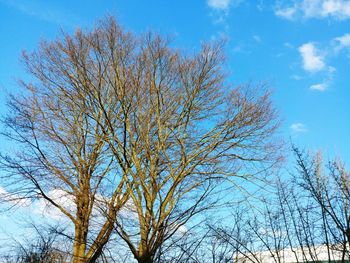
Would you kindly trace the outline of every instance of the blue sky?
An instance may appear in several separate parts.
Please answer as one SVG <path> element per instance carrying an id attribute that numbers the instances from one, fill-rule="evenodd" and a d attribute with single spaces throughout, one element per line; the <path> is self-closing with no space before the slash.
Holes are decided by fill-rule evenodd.
<path id="1" fill-rule="evenodd" d="M 197 48 L 201 42 L 223 37 L 229 40 L 226 47 L 229 82 L 236 85 L 248 82 L 257 83 L 266 82 L 274 92 L 274 102 L 280 113 L 283 123 L 281 133 L 286 139 L 313 150 L 321 149 L 327 151 L 329 156 L 338 155 L 346 161 L 350 159 L 350 121 L 350 108 L 348 104 L 350 97 L 350 76 L 349 72 L 350 56 L 350 1 L 340 0 L 320 0 L 270 1 L 226 0 L 179 0 L 175 1 L 153 0 L 144 1 L 138 0 L 71 1 L 61 0 L 0 0 L 0 33 L 1 37 L 0 62 L 0 114 L 6 111 L 4 104 L 5 90 L 17 91 L 16 79 L 26 75 L 19 61 L 21 50 L 33 50 L 41 39 L 53 39 L 59 35 L 61 29 L 71 32 L 78 27 L 86 28 L 93 26 L 95 21 L 107 14 L 115 16 L 124 27 L 137 33 L 152 29 L 175 38 L 174 45 L 190 49 Z"/>
<path id="2" fill-rule="evenodd" d="M 295 0 L 291 1 L 259 0 L 254 1 L 242 0 L 178 0 L 174 1 L 154 0 L 108 0 L 98 1 L 78 0 L 74 1 L 62 0 L 0 0 L 0 33 L 1 39 L 0 58 L 0 115 L 5 113 L 5 90 L 12 92 L 19 90 L 15 79 L 26 76 L 19 60 L 22 49 L 29 50 L 35 49 L 41 39 L 53 39 L 59 36 L 61 30 L 72 32 L 78 27 L 91 28 L 98 18 L 102 18 L 107 14 L 115 16 L 126 29 L 139 33 L 150 29 L 174 37 L 174 45 L 189 49 L 198 48 L 202 41 L 209 41 L 223 37 L 228 40 L 226 48 L 227 59 L 228 81 L 234 85 L 246 83 L 267 83 L 274 92 L 273 99 L 283 121 L 280 133 L 285 139 L 312 150 L 324 149 L 326 158 L 338 155 L 348 164 L 350 159 L 350 107 L 348 103 L 350 98 L 350 1 L 340 0 Z"/>

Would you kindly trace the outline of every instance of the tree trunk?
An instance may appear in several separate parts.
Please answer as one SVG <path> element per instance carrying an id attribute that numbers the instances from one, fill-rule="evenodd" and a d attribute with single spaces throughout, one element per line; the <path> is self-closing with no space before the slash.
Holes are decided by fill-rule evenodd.
<path id="1" fill-rule="evenodd" d="M 85 244 L 78 244 L 78 242 L 74 242 L 73 249 L 73 263 L 86 263 L 85 254 Z"/>
<path id="2" fill-rule="evenodd" d="M 141 255 L 141 256 L 137 258 L 138 263 L 153 263 L 153 256 L 149 254 L 145 254 Z"/>
<path id="3" fill-rule="evenodd" d="M 84 231 L 82 224 L 78 223 L 75 227 L 75 236 L 73 246 L 73 263 L 87 263 L 86 256 L 86 239 L 87 235 L 85 234 L 88 232 Z"/>

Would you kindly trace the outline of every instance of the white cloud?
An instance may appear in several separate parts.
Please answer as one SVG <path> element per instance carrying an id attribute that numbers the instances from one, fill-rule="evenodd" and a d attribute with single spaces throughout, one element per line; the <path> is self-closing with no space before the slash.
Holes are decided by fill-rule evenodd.
<path id="1" fill-rule="evenodd" d="M 290 128 L 291 129 L 293 133 L 300 133 L 307 132 L 308 130 L 304 124 L 300 123 L 295 123 L 291 125 Z"/>
<path id="2" fill-rule="evenodd" d="M 208 6 L 214 9 L 221 10 L 225 10 L 229 8 L 231 3 L 231 0 L 208 0 L 208 3 L 207 1 Z"/>
<path id="3" fill-rule="evenodd" d="M 50 198 L 65 209 L 72 214 L 75 214 L 76 206 L 74 202 L 74 197 L 71 195 L 62 190 L 58 189 L 53 189 L 46 195 L 50 197 Z M 46 200 L 44 199 L 40 199 L 38 203 L 35 206 L 33 210 L 34 213 L 56 220 L 59 220 L 65 218 L 61 211 Z"/>
<path id="4" fill-rule="evenodd" d="M 301 80 L 304 78 L 302 76 L 295 74 L 291 76 L 292 79 L 297 80 Z"/>
<path id="5" fill-rule="evenodd" d="M 324 79 L 321 83 L 314 84 L 310 86 L 310 89 L 314 91 L 319 91 L 321 92 L 326 91 L 331 84 L 333 80 L 335 72 L 336 72 L 336 68 L 331 66 L 328 66 Z"/>
<path id="6" fill-rule="evenodd" d="M 325 67 L 324 57 L 315 46 L 313 43 L 309 42 L 299 47 L 299 51 L 302 57 L 303 61 L 303 67 L 306 71 L 313 72 L 317 72 L 323 70 Z"/>
<path id="7" fill-rule="evenodd" d="M 188 231 L 187 227 L 185 225 L 181 225 L 177 230 L 179 233 L 184 234 Z"/>
<path id="8" fill-rule="evenodd" d="M 310 87 L 311 90 L 319 91 L 323 92 L 324 91 L 328 88 L 328 84 L 326 83 L 320 83 L 312 85 Z"/>
<path id="9" fill-rule="evenodd" d="M 280 7 L 280 6 L 275 9 L 275 15 L 291 20 L 298 18 L 316 18 L 321 19 L 331 17 L 329 18 L 342 19 L 346 19 L 350 18 L 350 0 L 298 0 L 300 1 L 295 1 L 293 5 L 285 7 Z"/>
<path id="10" fill-rule="evenodd" d="M 65 221 L 69 219 L 57 208 L 51 204 L 48 200 L 44 199 L 40 199 L 38 202 L 33 204 L 32 210 L 34 214 L 40 215 L 48 219 L 59 221 Z M 61 189 L 53 189 L 47 193 L 47 196 L 63 208 L 68 212 L 74 216 L 76 213 L 76 207 L 75 196 Z M 93 227 L 102 223 L 105 217 L 103 213 L 99 208 L 100 204 L 104 205 L 107 199 L 99 194 L 95 194 L 95 201 L 93 206 L 91 220 L 90 222 Z"/>
<path id="11" fill-rule="evenodd" d="M 0 188 L 0 203 L 3 203 L 7 205 L 12 206 L 26 207 L 32 204 L 30 199 L 23 198 L 19 195 L 17 194 L 13 194 L 9 192 L 4 188 L 1 185 Z"/>
<path id="12" fill-rule="evenodd" d="M 280 17 L 290 20 L 294 19 L 295 15 L 296 15 L 297 9 L 294 7 L 288 7 L 286 8 L 280 8 L 279 10 L 279 8 L 275 10 L 275 14 Z"/>
<path id="13" fill-rule="evenodd" d="M 129 199 L 121 209 L 120 212 L 120 216 L 133 220 L 136 220 L 138 217 L 137 209 L 132 199 Z"/>
<path id="14" fill-rule="evenodd" d="M 246 0 L 207 0 L 207 3 L 208 7 L 212 9 L 212 12 L 209 14 L 214 18 L 212 23 L 217 24 L 224 24 L 225 26 L 225 30 L 227 31 L 229 27 L 227 23 L 226 24 L 226 19 L 228 16 L 231 8 L 239 6 L 241 3 L 245 1 Z"/>
<path id="15" fill-rule="evenodd" d="M 323 91 L 327 90 L 330 85 L 332 84 L 334 77 L 335 71 L 336 73 L 336 68 L 332 66 L 328 66 L 326 73 L 326 75 L 322 83 L 317 84 L 310 86 L 310 89 L 319 91 Z"/>
<path id="16" fill-rule="evenodd" d="M 350 35 L 349 33 L 348 34 L 344 34 L 344 35 L 336 38 L 335 37 L 333 41 L 334 43 L 334 51 L 337 52 L 341 51 L 343 49 L 350 47 Z"/>
<path id="17" fill-rule="evenodd" d="M 175 235 L 179 237 L 183 236 L 187 234 L 188 234 L 189 229 L 184 225 L 180 225 L 180 227 L 178 224 L 174 223 L 170 225 L 170 229 L 171 227 L 172 231 L 175 230 Z"/>
<path id="18" fill-rule="evenodd" d="M 324 1 L 319 1 L 321 6 L 316 11 L 315 9 L 314 17 L 326 17 L 330 16 L 334 17 L 338 19 L 343 19 L 350 18 L 350 2 L 347 0 L 328 0 Z"/>
<path id="19" fill-rule="evenodd" d="M 332 66 L 329 66 L 328 69 L 328 73 L 332 74 L 332 73 L 336 72 L 336 68 Z"/>

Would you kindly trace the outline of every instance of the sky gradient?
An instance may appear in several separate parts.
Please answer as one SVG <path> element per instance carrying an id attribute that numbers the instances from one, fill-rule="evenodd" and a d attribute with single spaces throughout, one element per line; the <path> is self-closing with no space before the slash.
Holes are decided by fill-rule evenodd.
<path id="1" fill-rule="evenodd" d="M 15 93 L 19 90 L 16 80 L 20 78 L 28 78 L 20 62 L 21 50 L 29 51 L 37 48 L 41 39 L 51 40 L 59 37 L 61 31 L 73 32 L 78 27 L 91 28 L 97 20 L 111 14 L 128 30 L 137 33 L 153 30 L 172 37 L 174 46 L 190 50 L 198 49 L 202 42 L 223 38 L 227 40 L 226 51 L 227 59 L 228 83 L 235 85 L 249 83 L 253 85 L 263 83 L 269 86 L 273 92 L 273 102 L 279 112 L 282 123 L 279 133 L 286 141 L 311 150 L 323 150 L 326 159 L 336 156 L 342 158 L 349 168 L 350 156 L 350 105 L 350 1 L 338 0 L 304 0 L 286 1 L 262 0 L 258 1 L 238 0 L 178 0 L 174 1 L 154 0 L 108 0 L 98 1 L 76 0 L 0 0 L 0 34 L 1 38 L 0 61 L 0 115 L 6 114 L 6 91 Z M 5 231 L 16 232 L 18 221 L 14 221 L 6 215 L 0 214 L 0 233 Z M 44 213 L 45 206 L 39 204 L 36 211 L 26 211 L 34 215 Z M 0 139 L 1 149 L 14 147 Z M 24 209 L 14 212 L 19 219 Z"/>
<path id="2" fill-rule="evenodd" d="M 189 50 L 198 48 L 201 42 L 223 38 L 227 39 L 226 52 L 227 57 L 226 66 L 229 73 L 228 82 L 232 85 L 266 83 L 273 91 L 273 100 L 282 120 L 280 132 L 286 141 L 313 150 L 325 150 L 325 158 L 339 156 L 348 164 L 350 159 L 350 109 L 349 105 L 350 93 L 350 1 L 336 0 L 255 1 L 241 0 L 181 0 L 173 1 L 151 0 L 147 1 L 133 0 L 76 1 L 56 0 L 49 1 L 39 0 L 0 0 L 0 33 L 1 37 L 0 62 L 0 115 L 6 114 L 5 100 L 6 92 L 15 92 L 19 89 L 15 79 L 27 77 L 20 62 L 21 50 L 34 50 L 42 39 L 54 39 L 60 35 L 61 30 L 72 32 L 78 27 L 91 28 L 97 20 L 111 14 L 128 30 L 137 33 L 153 30 L 174 38 L 173 45 Z"/>

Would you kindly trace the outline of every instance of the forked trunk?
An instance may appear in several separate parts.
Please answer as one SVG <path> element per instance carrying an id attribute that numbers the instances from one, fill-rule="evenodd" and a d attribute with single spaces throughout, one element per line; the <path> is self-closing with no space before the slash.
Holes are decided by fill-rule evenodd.
<path id="1" fill-rule="evenodd" d="M 137 258 L 138 263 L 152 263 L 153 261 L 153 256 L 149 254 L 145 254 Z"/>

